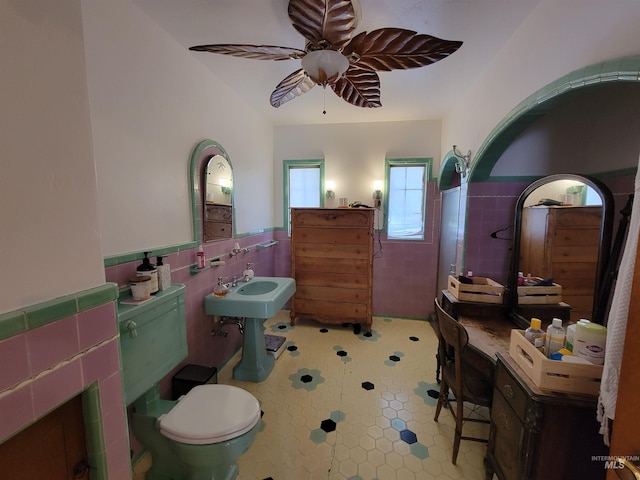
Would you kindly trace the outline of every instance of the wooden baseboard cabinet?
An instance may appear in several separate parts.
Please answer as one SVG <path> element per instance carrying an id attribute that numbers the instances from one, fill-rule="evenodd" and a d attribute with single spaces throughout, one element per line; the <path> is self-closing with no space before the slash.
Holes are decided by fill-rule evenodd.
<path id="1" fill-rule="evenodd" d="M 298 318 L 305 318 L 328 324 L 357 323 L 365 327 L 367 331 L 371 331 L 372 319 L 373 250 L 373 228 L 374 210 L 365 208 L 291 208 L 291 275 L 296 281 L 296 291 L 291 303 L 291 320 L 292 326 Z"/>

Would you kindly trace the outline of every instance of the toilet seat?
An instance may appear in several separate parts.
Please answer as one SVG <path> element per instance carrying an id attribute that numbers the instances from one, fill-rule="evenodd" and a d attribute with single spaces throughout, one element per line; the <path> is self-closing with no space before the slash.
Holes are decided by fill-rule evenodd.
<path id="1" fill-rule="evenodd" d="M 212 444 L 235 438 L 249 431 L 257 424 L 261 417 L 260 403 L 252 394 L 236 386 L 212 384 L 194 387 L 188 394 L 182 397 L 170 412 L 159 418 L 159 427 L 162 434 L 169 439 L 186 444 Z"/>

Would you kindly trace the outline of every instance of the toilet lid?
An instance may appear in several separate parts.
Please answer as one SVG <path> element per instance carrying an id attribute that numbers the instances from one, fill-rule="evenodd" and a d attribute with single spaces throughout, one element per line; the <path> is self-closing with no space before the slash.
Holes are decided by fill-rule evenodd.
<path id="1" fill-rule="evenodd" d="M 159 419 L 160 432 L 166 437 L 179 442 L 189 444 L 206 444 L 217 443 L 237 437 L 247 432 L 257 424 L 261 416 L 260 404 L 256 398 L 248 392 L 235 386 L 213 384 L 194 387 L 188 394 L 181 398 L 171 411 Z"/>

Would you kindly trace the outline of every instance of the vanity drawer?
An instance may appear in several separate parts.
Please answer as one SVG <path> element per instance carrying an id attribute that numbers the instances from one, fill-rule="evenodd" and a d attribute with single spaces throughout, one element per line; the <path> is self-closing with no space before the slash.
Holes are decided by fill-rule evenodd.
<path id="1" fill-rule="evenodd" d="M 504 476 L 504 480 L 519 480 L 521 477 L 520 453 L 524 440 L 525 431 L 523 425 L 500 392 L 494 390 L 494 396 L 491 414 L 492 422 L 494 427 L 493 434 L 493 456 Z"/>
<path id="2" fill-rule="evenodd" d="M 326 227 L 332 226 L 336 227 L 359 228 L 367 230 L 372 226 L 373 217 L 371 214 L 371 209 L 325 209 L 318 208 L 314 209 L 293 209 L 291 223 L 298 227 L 311 227 L 313 226 Z"/>
<path id="3" fill-rule="evenodd" d="M 504 397 L 519 419 L 524 420 L 527 407 L 528 398 L 526 393 L 507 371 L 498 363 L 496 370 L 496 381 L 495 386 Z"/>

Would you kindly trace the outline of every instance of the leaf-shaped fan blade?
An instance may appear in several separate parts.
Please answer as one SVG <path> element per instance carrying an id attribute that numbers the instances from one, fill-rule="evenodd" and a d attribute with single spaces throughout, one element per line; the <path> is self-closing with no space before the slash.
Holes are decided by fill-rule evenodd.
<path id="1" fill-rule="evenodd" d="M 307 52 L 295 48 L 266 45 L 227 44 L 215 44 L 213 45 L 203 45 L 190 47 L 189 50 L 196 51 L 202 51 L 221 54 L 253 59 L 266 60 L 286 60 L 302 58 Z"/>
<path id="2" fill-rule="evenodd" d="M 420 67 L 434 63 L 454 53 L 463 43 L 459 41 L 450 41 L 424 34 L 418 34 L 413 31 L 397 28 L 382 28 L 368 33 L 364 32 L 357 35 L 343 50 L 343 55 L 348 56 L 353 53 L 360 59 L 355 63 L 362 67 L 380 71 L 387 71 L 397 69 L 406 69 Z"/>
<path id="3" fill-rule="evenodd" d="M 288 76 L 280 82 L 272 93 L 270 98 L 270 102 L 273 107 L 277 108 L 289 101 L 305 93 L 315 86 L 315 83 L 305 74 L 304 70 L 299 69 Z"/>
<path id="4" fill-rule="evenodd" d="M 328 44 L 334 49 L 338 50 L 348 43 L 351 38 L 357 22 L 356 12 L 351 0 L 289 0 L 288 13 L 293 27 L 315 46 L 324 47 Z"/>
<path id="5" fill-rule="evenodd" d="M 331 87 L 337 95 L 347 102 L 356 106 L 372 108 L 381 107 L 380 94 L 380 85 L 379 78 L 376 72 L 368 69 L 362 68 L 356 65 L 352 65 L 347 71 L 344 77 L 339 78 Z"/>

